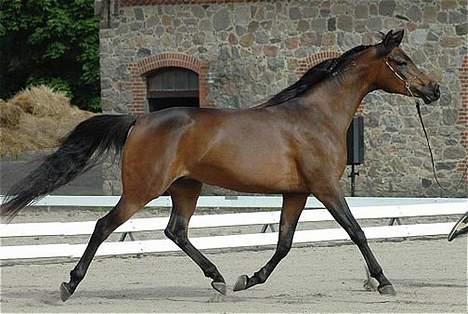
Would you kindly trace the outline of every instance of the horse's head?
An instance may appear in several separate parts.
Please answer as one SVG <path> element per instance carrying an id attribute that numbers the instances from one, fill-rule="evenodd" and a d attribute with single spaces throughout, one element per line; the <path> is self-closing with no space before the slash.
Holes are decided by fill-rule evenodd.
<path id="1" fill-rule="evenodd" d="M 385 35 L 381 43 L 373 46 L 375 54 L 379 60 L 378 73 L 377 72 L 376 87 L 391 93 L 396 93 L 411 96 L 415 96 L 423 99 L 425 103 L 430 103 L 438 100 L 440 96 L 439 84 L 427 76 L 426 74 L 419 70 L 409 57 L 399 46 L 403 38 L 404 32 L 405 31 L 401 30 L 396 32 L 390 31 Z"/>

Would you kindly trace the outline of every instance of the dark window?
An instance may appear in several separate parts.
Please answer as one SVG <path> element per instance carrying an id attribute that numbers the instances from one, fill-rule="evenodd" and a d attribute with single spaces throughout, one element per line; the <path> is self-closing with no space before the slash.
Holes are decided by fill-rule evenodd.
<path id="1" fill-rule="evenodd" d="M 148 77 L 147 82 L 148 93 L 149 111 L 156 111 L 171 107 L 178 107 L 182 106 L 197 107 L 199 106 L 199 92 L 198 77 L 197 73 L 184 68 L 168 67 L 159 70 Z"/>

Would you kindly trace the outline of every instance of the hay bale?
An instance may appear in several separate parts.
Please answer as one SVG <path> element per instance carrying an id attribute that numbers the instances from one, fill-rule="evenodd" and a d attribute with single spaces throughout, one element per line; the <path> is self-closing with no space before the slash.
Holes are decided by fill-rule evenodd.
<path id="1" fill-rule="evenodd" d="M 52 116 L 59 116 L 67 113 L 73 108 L 70 104 L 69 99 L 63 92 L 55 91 L 51 88 L 44 85 L 40 85 L 27 88 L 21 91 L 8 101 L 10 103 L 20 108 L 25 112 L 39 117 Z"/>
<path id="2" fill-rule="evenodd" d="M 0 100 L 0 125 L 3 127 L 9 128 L 13 128 L 18 127 L 21 118 L 24 113 L 22 109 L 21 108 L 10 103 L 8 103 L 2 100 Z"/>
<path id="3" fill-rule="evenodd" d="M 26 151 L 34 151 L 53 148 L 59 146 L 61 138 L 71 131 L 74 127 L 82 121 L 93 116 L 93 113 L 81 110 L 69 104 L 69 99 L 62 93 L 58 93 L 45 86 L 39 86 L 26 89 L 20 92 L 7 102 L 0 103 L 1 122 L 0 127 L 0 155 L 18 155 Z"/>

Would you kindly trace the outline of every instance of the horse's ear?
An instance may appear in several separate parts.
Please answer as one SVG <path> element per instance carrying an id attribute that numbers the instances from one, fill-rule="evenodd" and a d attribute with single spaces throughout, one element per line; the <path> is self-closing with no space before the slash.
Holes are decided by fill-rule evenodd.
<path id="1" fill-rule="evenodd" d="M 404 30 L 402 29 L 398 31 L 397 32 L 392 34 L 392 44 L 396 47 L 400 45 L 404 36 Z"/>
<path id="2" fill-rule="evenodd" d="M 401 30 L 394 33 L 391 29 L 385 36 L 381 44 L 380 43 L 378 49 L 378 53 L 381 57 L 389 53 L 394 48 L 399 46 L 403 38 L 404 34 L 404 30 Z"/>

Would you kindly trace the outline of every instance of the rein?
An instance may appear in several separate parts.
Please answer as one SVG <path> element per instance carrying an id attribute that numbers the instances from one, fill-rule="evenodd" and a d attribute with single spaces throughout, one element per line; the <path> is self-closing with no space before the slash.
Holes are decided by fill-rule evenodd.
<path id="1" fill-rule="evenodd" d="M 413 80 L 416 77 L 412 77 L 408 80 L 401 74 L 396 71 L 388 62 L 388 60 L 385 60 L 385 63 L 398 79 L 402 81 L 405 85 L 405 87 L 411 97 L 414 98 L 418 115 L 425 137 L 427 145 L 430 155 L 433 175 L 436 182 L 440 189 L 445 192 L 448 192 L 447 188 L 444 188 L 439 181 L 438 178 L 433 154 L 429 139 L 424 123 L 421 112 L 420 106 L 420 102 L 416 98 L 412 92 L 410 86 L 409 82 Z M 460 187 L 468 173 L 468 166 L 466 166 L 463 174 L 459 181 L 455 187 L 456 192 Z"/>

